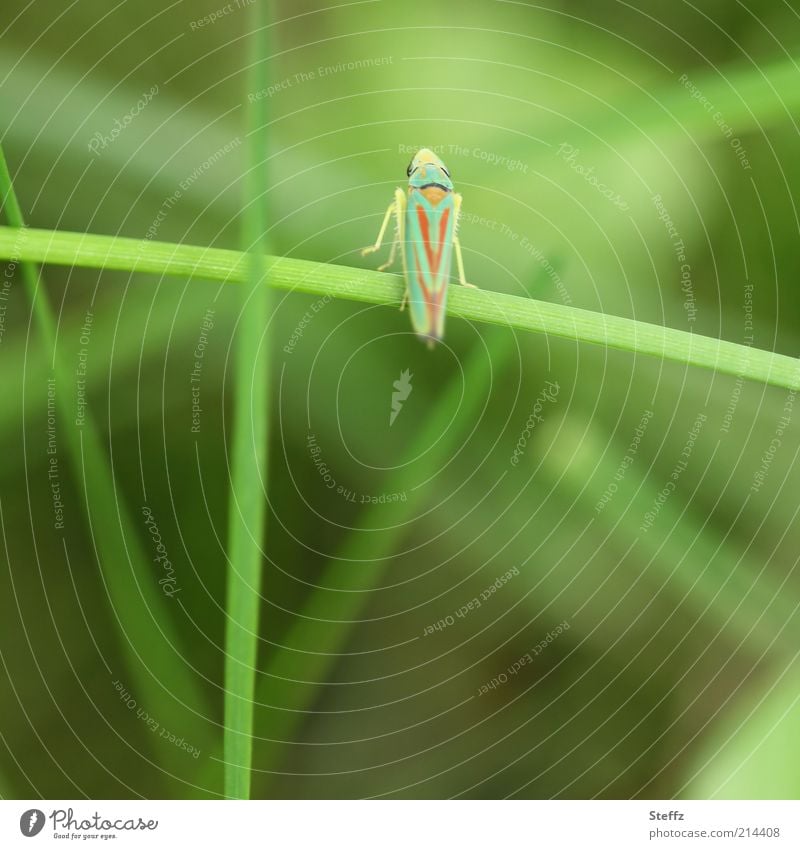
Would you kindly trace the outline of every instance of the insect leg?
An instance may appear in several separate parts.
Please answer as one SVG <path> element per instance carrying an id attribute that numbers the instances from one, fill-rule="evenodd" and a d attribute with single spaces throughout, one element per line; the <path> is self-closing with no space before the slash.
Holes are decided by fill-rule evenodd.
<path id="1" fill-rule="evenodd" d="M 403 222 L 406 206 L 405 197 L 401 189 L 397 188 L 395 192 L 394 209 L 395 213 L 396 225 L 395 232 L 388 260 L 376 270 L 383 271 L 390 267 L 394 263 L 398 245 L 401 241 L 403 237 Z"/>
<path id="2" fill-rule="evenodd" d="M 467 282 L 465 278 L 460 242 L 457 236 L 454 236 L 453 241 L 456 255 L 459 277 L 459 282 L 464 286 L 470 288 L 479 288 L 473 284 Z"/>
<path id="3" fill-rule="evenodd" d="M 384 218 L 375 243 L 373 245 L 363 248 L 361 251 L 362 256 L 378 251 L 381 247 L 386 230 L 390 219 L 393 213 L 395 213 L 397 209 L 397 201 L 396 197 L 389 205 L 385 213 Z"/>
<path id="4" fill-rule="evenodd" d="M 388 206 L 375 244 L 364 248 L 361 251 L 362 256 L 378 251 L 380 249 L 390 217 L 395 210 L 395 203 L 394 201 Z"/>
<path id="5" fill-rule="evenodd" d="M 453 243 L 455 251 L 460 284 L 469 288 L 479 288 L 476 286 L 466 281 L 460 242 L 457 234 L 454 230 Z M 457 229 L 462 199 L 461 195 L 456 193 L 453 197 L 455 209 L 456 219 L 455 226 Z"/>
<path id="6" fill-rule="evenodd" d="M 399 242 L 399 238 L 397 236 L 393 241 L 391 247 L 388 259 L 385 263 L 378 267 L 377 271 L 383 271 L 391 267 L 395 260 L 397 248 Z"/>

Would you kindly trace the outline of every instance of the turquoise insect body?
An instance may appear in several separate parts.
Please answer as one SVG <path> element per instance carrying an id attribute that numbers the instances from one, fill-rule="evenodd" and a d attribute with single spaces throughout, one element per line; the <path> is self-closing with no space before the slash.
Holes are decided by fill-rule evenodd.
<path id="1" fill-rule="evenodd" d="M 431 150 L 422 148 L 414 157 L 407 170 L 409 181 L 407 193 L 396 188 L 394 199 L 387 209 L 375 244 L 363 250 L 362 254 L 374 252 L 381 247 L 390 219 L 394 215 L 396 223 L 396 237 L 392 245 L 388 261 L 379 270 L 387 268 L 394 262 L 397 246 L 401 245 L 406 288 L 401 309 L 409 302 L 412 324 L 415 332 L 432 346 L 443 337 L 448 285 L 454 252 L 460 281 L 464 286 L 471 286 L 465 279 L 457 228 L 462 196 L 454 192 L 449 172 L 441 160 Z"/>

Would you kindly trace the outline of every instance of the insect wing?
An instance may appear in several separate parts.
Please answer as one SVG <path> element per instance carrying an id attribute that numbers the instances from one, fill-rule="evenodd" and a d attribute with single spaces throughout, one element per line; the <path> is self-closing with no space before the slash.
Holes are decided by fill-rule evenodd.
<path id="1" fill-rule="evenodd" d="M 447 193 L 435 206 L 418 190 L 413 190 L 408 197 L 405 219 L 404 236 L 405 265 L 412 325 L 418 334 L 440 340 L 443 334 L 448 282 L 450 273 L 456 212 L 452 193 Z"/>

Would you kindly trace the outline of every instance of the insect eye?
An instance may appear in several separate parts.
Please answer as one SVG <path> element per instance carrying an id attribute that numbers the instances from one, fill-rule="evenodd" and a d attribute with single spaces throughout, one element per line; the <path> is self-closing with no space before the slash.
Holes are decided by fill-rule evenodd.
<path id="1" fill-rule="evenodd" d="M 448 170 L 448 169 L 443 166 L 442 166 L 441 170 L 442 170 L 446 177 L 450 178 L 450 173 Z"/>
<path id="2" fill-rule="evenodd" d="M 412 162 L 408 164 L 407 172 L 407 176 L 410 177 L 414 169 L 413 168 L 413 159 Z"/>

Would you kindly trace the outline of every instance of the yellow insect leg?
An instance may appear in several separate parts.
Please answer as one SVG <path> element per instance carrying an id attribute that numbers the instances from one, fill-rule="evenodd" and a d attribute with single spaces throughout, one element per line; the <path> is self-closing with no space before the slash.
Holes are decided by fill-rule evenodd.
<path id="1" fill-rule="evenodd" d="M 393 200 L 386 210 L 384 218 L 375 243 L 373 245 L 363 248 L 361 251 L 362 257 L 379 250 L 382 244 L 389 220 L 396 207 L 396 201 Z"/>
<path id="2" fill-rule="evenodd" d="M 362 257 L 380 249 L 391 216 L 395 212 L 396 226 L 395 238 L 392 243 L 388 260 L 377 269 L 382 271 L 388 268 L 394 263 L 398 244 L 402 237 L 403 219 L 406 204 L 402 190 L 398 188 L 395 192 L 395 198 L 387 209 L 376 241 L 374 245 L 361 249 Z"/>
<path id="3" fill-rule="evenodd" d="M 478 287 L 466 281 L 460 242 L 457 233 L 454 233 L 453 242 L 456 258 L 460 284 L 469 288 L 478 288 Z M 456 218 L 456 228 L 457 228 L 462 199 L 461 194 L 454 194 L 454 203 Z"/>

